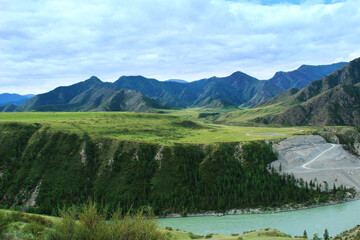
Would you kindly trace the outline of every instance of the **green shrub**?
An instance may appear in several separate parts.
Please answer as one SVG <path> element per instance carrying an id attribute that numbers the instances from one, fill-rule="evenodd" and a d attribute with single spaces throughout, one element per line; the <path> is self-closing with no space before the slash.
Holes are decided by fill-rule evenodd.
<path id="1" fill-rule="evenodd" d="M 32 222 L 27 224 L 23 227 L 23 231 L 26 233 L 30 234 L 36 238 L 40 236 L 44 232 L 45 228 L 45 226 L 39 223 L 35 222 Z"/>
<path id="2" fill-rule="evenodd" d="M 166 226 L 165 229 L 169 231 L 172 231 L 174 229 L 172 227 Z"/>
<path id="3" fill-rule="evenodd" d="M 240 234 L 236 233 L 232 233 L 231 236 L 238 236 Z"/>
<path id="4" fill-rule="evenodd" d="M 22 218 L 25 221 L 30 222 L 34 222 L 38 223 L 42 225 L 51 227 L 52 226 L 52 222 L 49 220 L 48 220 L 44 217 L 39 215 L 25 214 L 24 214 Z"/>
<path id="5" fill-rule="evenodd" d="M 189 236 L 191 239 L 200 239 L 204 237 L 201 235 L 195 234 L 191 232 L 190 231 Z"/>
<path id="6" fill-rule="evenodd" d="M 8 215 L 2 212 L 0 212 L 0 237 L 2 236 L 6 229 L 7 229 L 10 222 L 10 220 L 8 216 L 6 216 Z"/>
<path id="7" fill-rule="evenodd" d="M 214 233 L 209 233 L 211 234 L 208 234 L 204 237 L 207 239 L 212 238 L 213 234 Z"/>
<path id="8" fill-rule="evenodd" d="M 57 224 L 54 225 L 54 229 L 48 232 L 47 232 L 45 239 L 54 240 L 67 240 L 65 239 L 73 240 L 77 239 L 76 236 L 77 229 L 77 225 L 78 225 L 75 220 L 76 216 L 76 212 L 73 208 L 68 210 L 64 210 L 60 211 L 60 215 L 62 219 L 61 223 Z"/>
<path id="9" fill-rule="evenodd" d="M 9 216 L 12 222 L 22 221 L 24 216 L 24 213 L 16 211 L 12 212 L 11 213 Z"/>
<path id="10" fill-rule="evenodd" d="M 99 211 L 94 203 L 90 202 L 89 204 L 83 206 L 79 211 L 73 208 L 65 211 L 61 211 L 62 222 L 54 226 L 54 231 L 49 231 L 45 239 L 56 240 L 80 240 L 84 239 L 95 240 L 110 240 L 115 239 L 138 240 L 142 239 L 153 240 L 162 240 L 169 239 L 169 236 L 160 232 L 152 214 L 145 215 L 143 211 L 139 211 L 134 214 L 127 213 L 129 214 L 122 215 L 120 210 L 113 213 L 110 219 L 106 219 L 107 211 Z M 79 222 L 75 220 L 79 218 Z"/>

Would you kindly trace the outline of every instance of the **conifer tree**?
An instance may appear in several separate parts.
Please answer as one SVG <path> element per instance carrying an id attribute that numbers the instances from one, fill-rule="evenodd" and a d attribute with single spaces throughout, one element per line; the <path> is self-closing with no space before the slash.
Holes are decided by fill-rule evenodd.
<path id="1" fill-rule="evenodd" d="M 327 229 L 326 227 L 323 237 L 324 235 L 324 240 L 329 240 L 330 238 L 329 239 L 329 234 Z"/>
<path id="2" fill-rule="evenodd" d="M 308 238 L 307 233 L 307 231 L 305 229 L 303 235 L 304 238 Z"/>

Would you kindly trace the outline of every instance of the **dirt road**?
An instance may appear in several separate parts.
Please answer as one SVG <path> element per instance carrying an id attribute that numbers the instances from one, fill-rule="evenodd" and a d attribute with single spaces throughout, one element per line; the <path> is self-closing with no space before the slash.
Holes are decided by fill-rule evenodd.
<path id="1" fill-rule="evenodd" d="M 271 164 L 275 169 L 284 173 L 292 173 L 295 177 L 304 179 L 306 181 L 316 181 L 323 186 L 327 183 L 331 189 L 335 182 L 336 186 L 343 185 L 349 187 L 355 187 L 357 191 L 360 191 L 360 159 L 357 157 L 344 150 L 342 146 L 338 144 L 333 144 L 327 143 L 321 136 L 303 136 L 286 139 L 278 144 L 274 145 L 274 149 L 278 152 L 278 160 Z"/>

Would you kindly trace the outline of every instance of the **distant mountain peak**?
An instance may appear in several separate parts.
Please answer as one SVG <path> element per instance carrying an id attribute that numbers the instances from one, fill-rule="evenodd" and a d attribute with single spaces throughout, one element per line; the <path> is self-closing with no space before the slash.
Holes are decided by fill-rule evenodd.
<path id="1" fill-rule="evenodd" d="M 239 71 L 237 71 L 233 73 L 229 76 L 232 77 L 241 77 L 245 76 L 250 77 L 249 75 L 245 74 L 246 73 Z"/>
<path id="2" fill-rule="evenodd" d="M 86 82 L 101 83 L 103 82 L 99 79 L 99 78 L 95 76 L 92 76 L 88 79 L 84 81 Z"/>
<path id="3" fill-rule="evenodd" d="M 137 80 L 139 79 L 144 80 L 149 79 L 141 75 L 132 75 L 126 76 L 128 75 L 124 75 L 118 78 L 120 79 L 117 80 L 128 79 L 137 79 Z"/>
<path id="4" fill-rule="evenodd" d="M 287 73 L 288 72 L 281 71 L 279 71 L 275 73 L 273 78 L 280 76 L 281 76 Z M 301 68 L 300 66 L 299 70 Z M 302 66 L 303 66 L 303 65 L 302 64 Z"/>
<path id="5" fill-rule="evenodd" d="M 310 65 L 305 64 L 301 65 L 298 69 L 301 69 L 306 68 L 312 66 Z"/>
<path id="6" fill-rule="evenodd" d="M 188 83 L 190 83 L 186 81 L 181 79 L 169 79 L 163 82 L 171 82 L 182 83 L 186 83 L 184 84 Z"/>

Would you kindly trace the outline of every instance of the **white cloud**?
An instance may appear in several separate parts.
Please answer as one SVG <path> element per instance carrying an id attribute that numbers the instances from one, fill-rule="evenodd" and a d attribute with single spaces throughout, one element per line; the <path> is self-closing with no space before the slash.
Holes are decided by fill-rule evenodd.
<path id="1" fill-rule="evenodd" d="M 114 81 L 121 75 L 142 75 L 161 79 L 178 78 L 193 80 L 215 75 L 223 76 L 239 70 L 262 79 L 270 78 L 277 70 L 291 70 L 303 64 L 323 64 L 355 58 L 359 52 L 360 20 L 360 10 L 357 0 L 337 1 L 312 1 L 295 1 L 299 4 L 286 3 L 267 5 L 262 5 L 257 1 L 196 0 L 150 1 L 143 0 L 101 1 L 40 0 L 34 1 L 16 0 L 0 0 L 0 92 L 6 92 L 14 89 L 24 93 L 37 93 L 49 90 L 59 85 L 71 84 L 95 74 L 103 80 Z"/>

